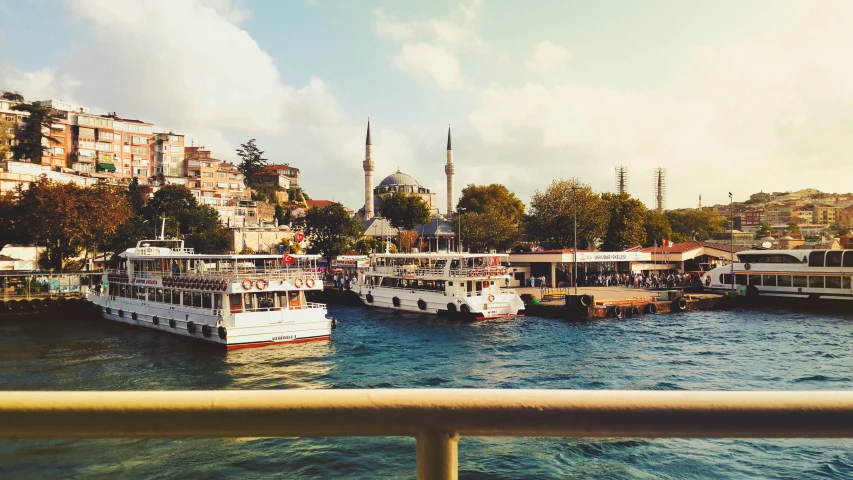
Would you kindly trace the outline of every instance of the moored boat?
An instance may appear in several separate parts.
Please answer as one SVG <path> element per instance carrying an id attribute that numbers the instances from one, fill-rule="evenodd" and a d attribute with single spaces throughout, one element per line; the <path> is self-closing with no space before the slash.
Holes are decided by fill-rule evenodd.
<path id="1" fill-rule="evenodd" d="M 418 254 L 371 254 L 367 265 L 359 268 L 358 283 L 358 293 L 364 304 L 368 306 L 413 312 L 445 315 L 475 319 L 486 319 L 516 316 L 523 312 L 524 304 L 515 290 L 503 288 L 508 282 L 509 273 L 505 265 L 508 254 L 422 253 Z"/>
<path id="2" fill-rule="evenodd" d="M 219 345 L 230 350 L 253 347 L 329 339 L 338 321 L 327 317 L 326 305 L 306 301 L 306 291 L 323 289 L 322 277 L 316 266 L 318 255 L 203 255 L 185 247 L 182 240 L 141 240 L 136 246 L 120 254 L 120 268 L 105 272 L 100 286 L 87 297 L 89 301 L 100 307 L 104 318 L 115 321 L 193 338 Z"/>

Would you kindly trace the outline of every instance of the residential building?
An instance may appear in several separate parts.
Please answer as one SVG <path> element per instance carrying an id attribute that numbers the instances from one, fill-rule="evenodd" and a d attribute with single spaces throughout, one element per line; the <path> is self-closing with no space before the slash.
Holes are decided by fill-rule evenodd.
<path id="1" fill-rule="evenodd" d="M 11 148 L 14 144 L 16 131 L 23 123 L 28 113 L 12 110 L 11 107 L 18 103 L 7 99 L 3 96 L 4 92 L 0 93 L 0 160 L 4 160 L 11 157 Z"/>
<path id="2" fill-rule="evenodd" d="M 288 164 L 271 164 L 266 166 L 267 170 L 286 177 L 289 183 L 289 187 L 299 187 L 299 179 L 300 171 L 298 168 L 292 167 Z"/>
<path id="3" fill-rule="evenodd" d="M 274 165 L 269 165 L 265 167 L 266 175 L 256 182 L 255 183 L 254 187 L 262 187 L 275 186 L 285 190 L 291 187 L 290 178 L 283 172 L 286 170 L 278 168 Z"/>
<path id="4" fill-rule="evenodd" d="M 853 206 L 849 206 L 840 210 L 838 216 L 838 221 L 848 226 L 849 227 L 853 227 Z"/>
<path id="5" fill-rule="evenodd" d="M 769 205 L 765 208 L 764 215 L 764 222 L 767 224 L 787 224 L 791 223 L 792 215 L 792 208 L 785 205 L 773 204 L 775 205 Z"/>
<path id="6" fill-rule="evenodd" d="M 121 151 L 121 168 L 116 164 L 116 170 L 123 181 L 128 181 L 132 178 L 136 178 L 142 183 L 146 183 L 155 176 L 154 163 L 154 153 L 155 143 L 153 131 L 153 124 L 139 120 L 122 118 L 113 113 L 102 117 L 113 119 L 116 137 L 120 135 Z"/>
<path id="7" fill-rule="evenodd" d="M 740 215 L 741 219 L 741 229 L 750 229 L 757 228 L 761 226 L 764 219 L 764 211 L 756 209 L 752 209 L 750 210 L 745 210 L 741 211 Z"/>
<path id="8" fill-rule="evenodd" d="M 50 129 L 42 128 L 43 134 L 53 137 L 57 142 L 50 142 L 43 139 L 43 145 L 48 147 L 41 160 L 41 164 L 47 166 L 58 169 L 71 168 L 74 162 L 73 152 L 74 148 L 74 133 L 72 126 L 73 114 L 77 112 L 88 112 L 88 108 L 77 106 L 58 100 L 44 100 L 37 103 L 48 107 L 55 120 Z"/>
<path id="9" fill-rule="evenodd" d="M 240 199 L 244 197 L 245 188 L 243 175 L 236 166 L 228 162 L 219 162 L 216 169 L 215 178 L 214 196 L 225 198 L 236 198 Z"/>
<path id="10" fill-rule="evenodd" d="M 114 119 L 84 112 L 82 108 L 78 111 L 69 115 L 69 125 L 72 131 L 71 168 L 78 173 L 102 172 L 106 175 L 116 179 L 121 178 L 120 170 L 121 160 L 121 134 L 116 135 Z"/>
<path id="11" fill-rule="evenodd" d="M 813 223 L 813 211 L 808 209 L 800 209 L 792 212 L 792 223 L 805 223 L 809 224 Z"/>
<path id="12" fill-rule="evenodd" d="M 80 186 L 88 186 L 99 183 L 100 179 L 93 177 L 83 176 L 72 173 L 58 171 L 54 168 L 47 165 L 42 165 L 35 163 L 8 160 L 4 161 L 0 161 L 0 193 L 15 191 L 18 186 L 28 187 L 30 183 L 45 175 L 50 180 L 61 183 L 75 183 Z"/>
<path id="13" fill-rule="evenodd" d="M 814 205 L 812 210 L 813 212 L 813 223 L 823 225 L 827 225 L 838 221 L 840 209 L 837 207 L 821 205 Z"/>
<path id="14" fill-rule="evenodd" d="M 213 153 L 211 151 L 199 146 L 193 146 L 184 148 L 187 168 L 188 186 L 197 197 L 214 197 L 216 189 L 215 184 L 216 173 L 218 169 L 219 161 L 213 157 Z"/>
<path id="15" fill-rule="evenodd" d="M 161 180 L 160 183 L 166 183 L 165 177 L 184 177 L 186 174 L 186 168 L 184 136 L 171 132 L 166 133 L 156 133 L 154 136 L 155 147 L 154 148 L 154 176 Z"/>

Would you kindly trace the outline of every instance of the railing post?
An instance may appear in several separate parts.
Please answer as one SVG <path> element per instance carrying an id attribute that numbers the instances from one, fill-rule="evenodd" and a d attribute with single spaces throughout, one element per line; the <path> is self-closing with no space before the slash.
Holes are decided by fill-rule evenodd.
<path id="1" fill-rule="evenodd" d="M 458 478 L 458 446 L 459 434 L 454 432 L 430 430 L 421 433 L 416 437 L 417 453 L 417 479 L 422 480 L 454 480 Z"/>

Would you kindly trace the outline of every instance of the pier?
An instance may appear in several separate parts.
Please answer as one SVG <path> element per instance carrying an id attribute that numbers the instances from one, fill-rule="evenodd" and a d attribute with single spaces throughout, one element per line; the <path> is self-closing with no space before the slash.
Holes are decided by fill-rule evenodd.
<path id="1" fill-rule="evenodd" d="M 58 308 L 83 305 L 86 295 L 93 286 L 100 283 L 101 272 L 68 272 L 58 273 L 31 271 L 26 272 L 12 271 L 0 273 L 0 285 L 2 285 L 2 295 L 0 295 L 0 314 L 30 313 Z"/>
<path id="2" fill-rule="evenodd" d="M 651 290 L 612 286 L 610 287 L 582 287 L 577 289 L 577 296 L 574 288 L 520 288 L 516 289 L 525 301 L 527 315 L 549 318 L 569 319 L 616 318 L 627 318 L 653 314 L 678 313 L 683 311 L 706 310 L 719 307 L 724 296 L 718 294 L 694 293 L 686 293 L 680 290 L 649 291 Z M 532 302 L 533 297 L 538 303 Z"/>

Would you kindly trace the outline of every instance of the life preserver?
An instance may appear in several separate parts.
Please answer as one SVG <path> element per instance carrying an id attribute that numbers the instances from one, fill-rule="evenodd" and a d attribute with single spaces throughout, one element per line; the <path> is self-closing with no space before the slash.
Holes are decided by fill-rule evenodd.
<path id="1" fill-rule="evenodd" d="M 751 265 L 748 263 L 747 262 L 744 266 L 745 270 L 749 270 L 751 269 Z"/>
<path id="2" fill-rule="evenodd" d="M 228 283 L 224 279 L 220 281 L 219 288 L 221 291 L 225 291 L 227 288 Z"/>
<path id="3" fill-rule="evenodd" d="M 253 284 L 252 280 L 247 278 L 241 282 L 241 287 L 245 290 L 249 290 L 252 288 Z"/>
<path id="4" fill-rule="evenodd" d="M 298 288 L 302 288 L 302 287 L 304 283 L 302 279 L 298 277 L 293 282 L 295 287 Z"/>
<path id="5" fill-rule="evenodd" d="M 640 314 L 640 312 L 639 308 L 635 305 L 630 308 L 630 312 L 631 316 L 636 316 Z"/>
<path id="6" fill-rule="evenodd" d="M 672 309 L 677 312 L 680 312 L 685 310 L 687 306 L 687 302 L 685 298 L 684 297 L 680 297 L 672 302 Z"/>
<path id="7" fill-rule="evenodd" d="M 258 279 L 255 283 L 256 287 L 260 290 L 264 290 L 268 285 L 267 281 L 264 279 Z"/>
<path id="8" fill-rule="evenodd" d="M 613 315 L 616 317 L 621 317 L 622 315 L 622 309 L 619 305 L 615 305 L 613 309 Z"/>
<path id="9" fill-rule="evenodd" d="M 312 278 L 307 278 L 305 282 L 307 287 L 309 288 L 313 288 L 315 284 L 315 280 Z"/>
<path id="10" fill-rule="evenodd" d="M 657 307 L 655 303 L 649 303 L 648 305 L 647 303 L 646 309 L 647 313 L 652 314 L 656 314 L 657 312 Z"/>
<path id="11" fill-rule="evenodd" d="M 488 301 L 490 302 L 494 302 L 495 298 L 496 297 L 492 294 L 491 293 L 488 297 Z"/>

